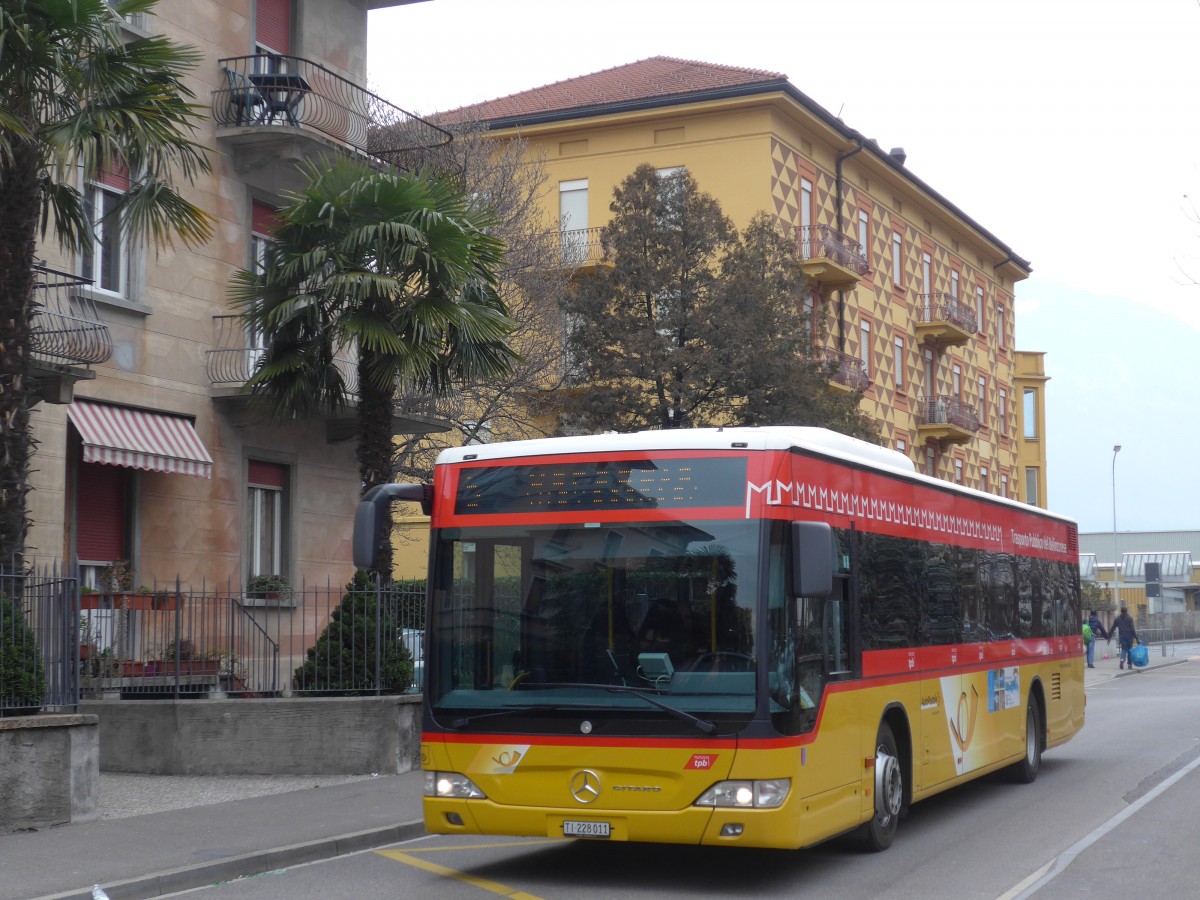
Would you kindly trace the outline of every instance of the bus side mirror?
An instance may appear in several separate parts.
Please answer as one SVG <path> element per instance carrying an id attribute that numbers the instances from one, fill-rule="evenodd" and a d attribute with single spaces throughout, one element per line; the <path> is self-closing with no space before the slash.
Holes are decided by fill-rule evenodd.
<path id="1" fill-rule="evenodd" d="M 832 528 L 827 522 L 791 522 L 793 592 L 796 596 L 815 597 L 825 597 L 832 593 L 834 573 L 837 567 L 838 551 Z"/>
<path id="2" fill-rule="evenodd" d="M 389 521 L 387 513 L 393 500 L 407 500 L 421 503 L 423 514 L 430 514 L 432 499 L 432 486 L 421 484 L 384 484 L 371 489 L 360 501 L 356 511 L 353 538 L 353 563 L 357 569 L 374 569 L 378 547 L 385 538 L 385 524 Z"/>

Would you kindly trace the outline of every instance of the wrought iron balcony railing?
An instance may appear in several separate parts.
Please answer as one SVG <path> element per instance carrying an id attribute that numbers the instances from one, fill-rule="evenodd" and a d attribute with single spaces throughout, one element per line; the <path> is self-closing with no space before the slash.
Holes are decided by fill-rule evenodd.
<path id="1" fill-rule="evenodd" d="M 265 350 L 248 339 L 242 319 L 236 315 L 213 316 L 215 330 L 214 349 L 206 352 L 206 368 L 211 385 L 242 388 L 253 374 Z M 407 388 L 398 388 L 393 396 L 397 412 L 440 418 L 450 417 L 462 403 L 456 395 L 436 397 L 429 393 Z M 350 396 L 357 398 L 359 391 L 359 376 L 356 354 L 351 349 L 333 360 L 343 379 Z"/>
<path id="2" fill-rule="evenodd" d="M 213 118 L 219 127 L 270 126 L 315 131 L 346 147 L 405 168 L 413 168 L 413 161 L 451 142 L 451 133 L 389 102 L 319 64 L 305 58 L 260 54 L 222 59 L 223 83 L 213 94 Z"/>
<path id="3" fill-rule="evenodd" d="M 925 425 L 949 425 L 968 432 L 977 432 L 980 427 L 977 411 L 969 404 L 956 397 L 935 395 L 931 398 L 920 399 L 919 423 Z"/>
<path id="4" fill-rule="evenodd" d="M 858 242 L 837 232 L 828 225 L 800 226 L 797 233 L 802 259 L 826 259 L 861 276 L 869 275 L 870 269 L 864 250 Z"/>
<path id="5" fill-rule="evenodd" d="M 250 340 L 240 317 L 235 315 L 219 315 L 213 317 L 215 330 L 214 349 L 206 352 L 206 368 L 210 383 L 216 386 L 244 386 L 253 374 L 265 350 Z M 358 368 L 355 360 L 347 357 L 336 357 L 333 362 L 341 374 L 351 395 L 358 396 Z"/>
<path id="6" fill-rule="evenodd" d="M 88 365 L 106 362 L 112 355 L 112 342 L 108 327 L 101 319 L 94 302 L 83 290 L 92 283 L 89 279 L 53 270 L 40 262 L 35 262 L 34 309 L 32 320 L 31 355 L 33 359 L 55 364 Z"/>
<path id="7" fill-rule="evenodd" d="M 918 319 L 921 324 L 931 324 L 939 322 L 946 322 L 967 333 L 974 334 L 977 330 L 976 314 L 973 308 L 968 304 L 950 294 L 940 292 L 919 295 Z"/>
<path id="8" fill-rule="evenodd" d="M 871 381 L 864 370 L 862 362 L 860 358 L 827 347 L 822 353 L 822 360 L 833 368 L 829 380 L 853 390 L 865 390 L 870 387 Z"/>

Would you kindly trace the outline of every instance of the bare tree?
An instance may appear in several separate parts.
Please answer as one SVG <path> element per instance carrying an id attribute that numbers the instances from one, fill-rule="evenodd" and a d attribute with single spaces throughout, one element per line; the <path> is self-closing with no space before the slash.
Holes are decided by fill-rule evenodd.
<path id="1" fill-rule="evenodd" d="M 532 154 L 527 141 L 518 137 L 501 141 L 488 136 L 482 125 L 471 123 L 455 125 L 453 143 L 425 156 L 406 151 L 406 163 L 455 171 L 472 202 L 485 209 L 495 223 L 488 231 L 507 246 L 498 274 L 500 295 L 514 324 L 509 344 L 520 354 L 508 375 L 463 386 L 453 397 L 438 400 L 438 413 L 452 425 L 447 433 L 398 437 L 393 469 L 399 481 L 430 481 L 436 456 L 444 447 L 491 440 L 542 437 L 555 433 L 564 375 L 560 302 L 567 292 L 571 273 L 562 267 L 558 239 L 558 223 L 547 221 L 542 201 L 547 177 L 543 159 Z"/>

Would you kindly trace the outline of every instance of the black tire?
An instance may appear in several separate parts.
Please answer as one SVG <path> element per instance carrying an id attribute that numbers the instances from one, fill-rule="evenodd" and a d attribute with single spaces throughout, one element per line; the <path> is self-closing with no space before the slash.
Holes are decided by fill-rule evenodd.
<path id="1" fill-rule="evenodd" d="M 873 852 L 880 852 L 890 847 L 896 836 L 903 805 L 905 776 L 897 751 L 896 741 L 888 723 L 881 723 L 877 734 L 875 758 L 875 780 L 874 801 L 875 813 L 871 820 L 860 828 L 858 835 L 866 850 Z"/>
<path id="2" fill-rule="evenodd" d="M 1039 703 L 1031 692 L 1027 706 L 1025 737 L 1025 753 L 1021 761 L 1009 767 L 1008 772 L 1010 778 L 1014 783 L 1027 784 L 1035 781 L 1040 770 L 1042 749 L 1044 745 Z"/>

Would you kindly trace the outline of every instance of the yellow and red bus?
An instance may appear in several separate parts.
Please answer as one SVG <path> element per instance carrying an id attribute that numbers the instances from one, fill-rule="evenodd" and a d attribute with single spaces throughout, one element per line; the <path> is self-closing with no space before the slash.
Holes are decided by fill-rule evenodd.
<path id="1" fill-rule="evenodd" d="M 1020 782 L 1035 780 L 1044 750 L 1067 741 L 1084 723 L 1084 701 L 1077 535 L 1075 523 L 1037 508 L 921 475 L 903 454 L 814 427 L 764 427 L 657 431 L 465 446 L 441 453 L 432 486 L 387 484 L 364 497 L 356 520 L 355 563 L 370 566 L 391 498 L 423 499 L 432 515 L 421 753 L 425 774 L 425 824 L 429 832 L 798 848 L 853 831 L 876 851 L 891 845 L 904 807 L 989 772 L 1006 768 Z"/>

